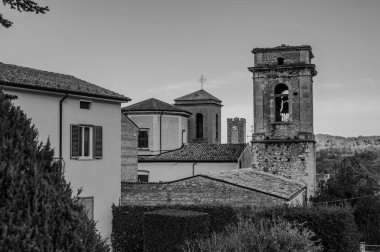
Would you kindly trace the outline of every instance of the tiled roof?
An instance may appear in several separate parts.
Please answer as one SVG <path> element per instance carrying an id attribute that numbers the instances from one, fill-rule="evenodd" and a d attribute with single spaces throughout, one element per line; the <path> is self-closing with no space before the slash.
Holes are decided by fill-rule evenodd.
<path id="1" fill-rule="evenodd" d="M 178 98 L 174 100 L 177 103 L 183 101 L 181 102 L 188 101 L 212 101 L 216 102 L 220 104 L 222 101 L 209 93 L 202 89 L 199 90 L 184 96 Z"/>
<path id="2" fill-rule="evenodd" d="M 265 172 L 256 171 L 251 168 L 245 168 L 241 169 L 237 169 L 226 171 L 202 174 L 201 176 L 203 176 L 232 184 L 253 190 L 276 196 L 287 200 L 291 199 L 300 193 L 307 186 L 302 184 L 286 178 Z"/>
<path id="3" fill-rule="evenodd" d="M 125 96 L 88 82 L 79 79 L 73 76 L 34 69 L 8 64 L 0 63 L 0 85 L 12 87 L 16 87 L 49 91 L 55 92 L 81 95 L 116 100 L 124 102 L 132 100 Z"/>
<path id="4" fill-rule="evenodd" d="M 174 112 L 178 112 L 188 114 L 190 117 L 191 113 L 187 111 L 167 103 L 154 98 L 150 98 L 150 99 L 145 100 L 131 105 L 123 108 L 122 109 L 123 112 L 128 114 L 131 112 L 138 112 L 159 111 Z"/>
<path id="5" fill-rule="evenodd" d="M 310 45 L 292 46 L 283 44 L 280 46 L 269 48 L 255 48 L 250 52 L 254 53 L 263 52 L 282 51 L 296 51 L 305 50 L 309 50 L 311 54 L 311 58 L 313 58 L 312 49 Z"/>
<path id="6" fill-rule="evenodd" d="M 182 148 L 157 155 L 153 156 L 146 156 L 140 155 L 138 159 L 139 162 L 237 162 L 239 157 L 248 146 L 245 144 L 186 144 Z"/>

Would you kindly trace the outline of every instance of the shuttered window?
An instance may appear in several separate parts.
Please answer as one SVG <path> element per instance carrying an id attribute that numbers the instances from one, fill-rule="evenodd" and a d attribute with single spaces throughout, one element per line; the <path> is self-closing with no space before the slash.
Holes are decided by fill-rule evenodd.
<path id="1" fill-rule="evenodd" d="M 90 159 L 95 158 L 99 159 L 102 158 L 103 151 L 102 144 L 103 134 L 102 130 L 102 126 L 77 125 L 71 125 L 71 158 L 86 159 Z"/>
<path id="2" fill-rule="evenodd" d="M 102 158 L 102 137 L 103 139 L 102 132 L 102 126 L 95 126 L 95 141 L 94 150 L 95 148 L 94 154 L 94 158 Z"/>

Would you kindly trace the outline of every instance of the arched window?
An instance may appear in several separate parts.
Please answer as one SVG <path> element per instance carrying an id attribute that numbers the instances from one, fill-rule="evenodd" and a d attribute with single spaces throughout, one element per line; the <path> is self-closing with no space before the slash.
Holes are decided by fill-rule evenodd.
<path id="1" fill-rule="evenodd" d="M 197 113 L 199 114 L 196 114 L 196 138 L 198 138 L 202 139 L 203 137 L 203 115 L 201 113 Z"/>
<path id="2" fill-rule="evenodd" d="M 220 115 L 216 114 L 216 125 L 215 123 L 216 129 L 216 139 L 220 138 L 219 137 L 219 116 Z"/>
<path id="3" fill-rule="evenodd" d="M 283 122 L 285 122 L 289 120 L 289 101 L 288 97 L 289 93 L 288 87 L 284 84 L 278 84 L 275 88 L 275 110 L 276 108 L 275 115 L 276 121 Z"/>

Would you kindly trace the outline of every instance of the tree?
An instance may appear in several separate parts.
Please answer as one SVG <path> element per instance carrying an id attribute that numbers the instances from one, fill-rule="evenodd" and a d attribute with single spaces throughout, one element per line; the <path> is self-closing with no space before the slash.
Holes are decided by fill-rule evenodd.
<path id="1" fill-rule="evenodd" d="M 72 190 L 64 178 L 62 163 L 53 159 L 54 153 L 50 146 L 49 141 L 44 145 L 37 140 L 38 132 L 31 122 L 21 110 L 10 102 L 16 97 L 5 95 L 0 89 L 0 235 L 0 251 L 109 251 L 109 247 L 96 231 L 94 221 L 88 219 L 83 207 L 79 204 L 77 197 L 72 198 Z"/>
<path id="2" fill-rule="evenodd" d="M 35 2 L 31 0 L 3 0 L 3 3 L 6 7 L 6 5 L 10 6 L 11 9 L 16 9 L 20 12 L 31 12 L 37 14 L 44 14 L 49 10 L 48 6 L 40 6 Z M 2 14 L 0 12 L 0 22 L 3 27 L 8 28 L 12 26 L 13 22 L 12 22 L 7 19 L 3 18 Z"/>
<path id="3" fill-rule="evenodd" d="M 363 240 L 368 243 L 376 244 L 380 244 L 380 196 L 378 190 L 378 186 L 375 180 L 371 178 L 364 172 L 364 168 L 362 167 L 361 158 L 370 156 L 367 152 L 365 155 L 356 155 L 344 159 L 335 166 L 335 176 L 331 178 L 325 183 L 324 182 L 320 183 L 318 191 L 312 201 L 316 203 L 321 203 L 326 202 L 329 204 L 348 204 L 352 206 L 354 210 L 355 222 L 361 232 Z"/>

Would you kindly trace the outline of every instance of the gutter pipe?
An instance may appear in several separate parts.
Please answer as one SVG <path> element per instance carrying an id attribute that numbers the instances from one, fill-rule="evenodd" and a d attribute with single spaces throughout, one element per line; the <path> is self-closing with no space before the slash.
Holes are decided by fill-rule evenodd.
<path id="1" fill-rule="evenodd" d="M 62 113 L 63 101 L 68 97 L 68 93 L 64 94 L 66 95 L 60 100 L 59 110 L 60 108 L 59 115 L 59 157 L 61 161 L 62 159 L 62 126 L 63 122 L 62 117 Z"/>
<path id="2" fill-rule="evenodd" d="M 161 111 L 160 116 L 160 147 L 159 154 L 161 154 L 162 150 L 162 116 L 164 111 Z"/>

